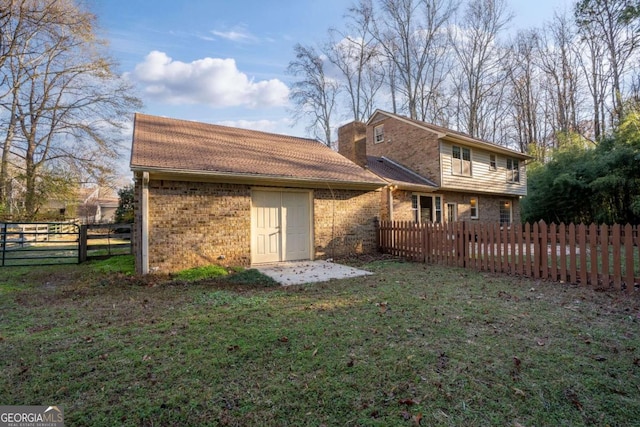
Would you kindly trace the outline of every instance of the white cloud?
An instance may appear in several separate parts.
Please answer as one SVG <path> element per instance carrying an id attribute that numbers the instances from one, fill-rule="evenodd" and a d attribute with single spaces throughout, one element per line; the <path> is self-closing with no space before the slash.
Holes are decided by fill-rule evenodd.
<path id="1" fill-rule="evenodd" d="M 242 106 L 250 108 L 280 106 L 287 104 L 289 89 L 283 82 L 277 79 L 265 80 L 255 82 L 244 73 L 238 70 L 234 59 L 209 58 L 198 59 L 189 63 L 173 60 L 165 52 L 153 51 L 147 55 L 142 63 L 137 64 L 132 72 L 125 75 L 140 85 L 145 94 L 160 101 L 172 104 L 204 104 L 216 107 L 225 107 Z"/>
<path id="2" fill-rule="evenodd" d="M 242 29 L 235 29 L 237 30 L 223 31 L 214 30 L 210 32 L 217 36 L 231 41 L 238 42 L 252 42 L 257 41 L 257 38 L 248 32 Z"/>

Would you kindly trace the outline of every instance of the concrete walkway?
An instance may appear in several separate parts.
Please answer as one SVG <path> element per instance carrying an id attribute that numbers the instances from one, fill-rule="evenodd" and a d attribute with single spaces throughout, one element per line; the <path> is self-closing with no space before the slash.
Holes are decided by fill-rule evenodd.
<path id="1" fill-rule="evenodd" d="M 283 285 L 295 285 L 307 283 L 323 282 L 333 279 L 341 279 L 374 274 L 370 272 L 321 260 L 319 261 L 307 261 L 289 262 L 256 266 L 252 266 L 262 273 L 272 278 Z"/>

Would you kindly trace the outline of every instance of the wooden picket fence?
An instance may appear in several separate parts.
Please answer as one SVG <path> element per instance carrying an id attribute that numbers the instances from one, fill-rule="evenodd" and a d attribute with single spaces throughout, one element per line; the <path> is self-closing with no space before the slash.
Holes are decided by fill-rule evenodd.
<path id="1" fill-rule="evenodd" d="M 461 222 L 441 224 L 381 221 L 378 225 L 378 243 L 380 251 L 415 261 L 448 265 L 487 271 L 518 275 L 545 280 L 590 285 L 596 288 L 613 288 L 631 293 L 640 282 L 640 239 L 638 226 L 622 225 L 547 224 L 543 221 L 531 224 L 514 224 L 510 226 L 489 223 Z"/>

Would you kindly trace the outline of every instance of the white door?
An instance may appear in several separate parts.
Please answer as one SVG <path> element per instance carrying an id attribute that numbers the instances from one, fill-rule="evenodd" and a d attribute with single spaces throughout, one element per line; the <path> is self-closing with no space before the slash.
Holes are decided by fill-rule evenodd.
<path id="1" fill-rule="evenodd" d="M 281 239 L 280 235 L 281 229 L 281 208 L 280 193 L 270 192 L 261 192 L 255 191 L 252 197 L 252 223 L 253 227 L 252 240 L 252 262 L 261 263 L 276 262 L 280 261 L 281 247 Z"/>
<path id="2" fill-rule="evenodd" d="M 254 191 L 252 198 L 252 263 L 264 263 L 310 259 L 310 202 L 309 193 L 297 192 Z"/>
<path id="3" fill-rule="evenodd" d="M 283 252 L 283 261 L 303 260 L 310 258 L 310 222 L 309 199 L 308 193 L 283 192 L 282 195 L 282 209 L 283 227 L 285 231 L 282 242 Z"/>

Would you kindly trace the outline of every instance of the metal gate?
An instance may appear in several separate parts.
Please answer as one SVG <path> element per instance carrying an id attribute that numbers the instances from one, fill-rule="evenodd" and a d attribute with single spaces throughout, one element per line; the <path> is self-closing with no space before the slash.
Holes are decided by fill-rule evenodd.
<path id="1" fill-rule="evenodd" d="M 79 236 L 80 226 L 75 223 L 22 223 L 0 223 L 0 239 L 1 261 L 0 266 L 17 266 L 75 264 L 80 262 L 80 241 Z"/>

